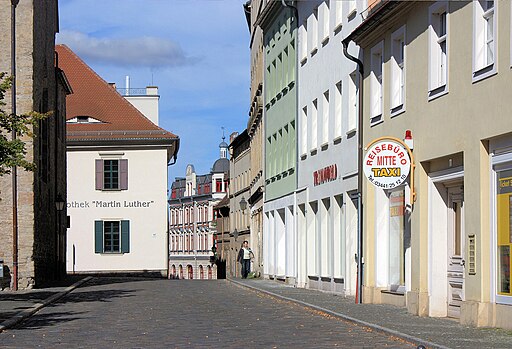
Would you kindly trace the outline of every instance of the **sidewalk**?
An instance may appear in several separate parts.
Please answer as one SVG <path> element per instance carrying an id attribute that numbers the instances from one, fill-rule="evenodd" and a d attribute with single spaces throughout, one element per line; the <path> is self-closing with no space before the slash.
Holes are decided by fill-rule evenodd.
<path id="1" fill-rule="evenodd" d="M 91 277 L 79 278 L 67 277 L 60 285 L 53 287 L 38 289 L 23 290 L 17 291 L 0 291 L 0 332 L 12 327 L 19 323 L 39 310 L 43 307 L 54 302 L 63 296 L 81 285 L 91 279 Z"/>
<path id="2" fill-rule="evenodd" d="M 430 348 L 512 348 L 512 331 L 497 329 L 468 327 L 460 325 L 457 321 L 441 318 L 420 317 L 408 313 L 406 309 L 390 305 L 376 304 L 355 304 L 353 297 L 346 297 L 318 291 L 293 287 L 277 281 L 258 279 L 229 279 L 233 283 L 283 299 L 309 307 L 346 320 L 351 321 L 378 331 L 398 337 L 418 345 L 423 345 Z"/>

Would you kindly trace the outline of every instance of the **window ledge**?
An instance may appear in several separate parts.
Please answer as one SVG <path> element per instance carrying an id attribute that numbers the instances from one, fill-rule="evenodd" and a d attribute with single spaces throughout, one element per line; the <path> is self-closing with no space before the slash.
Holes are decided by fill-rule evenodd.
<path id="1" fill-rule="evenodd" d="M 330 143 L 326 142 L 320 145 L 321 152 L 322 151 L 324 151 L 328 149 L 329 144 Z"/>
<path id="2" fill-rule="evenodd" d="M 382 293 L 390 294 L 400 296 L 405 296 L 405 293 L 403 292 L 397 291 L 385 290 L 381 290 L 381 294 Z"/>
<path id="3" fill-rule="evenodd" d="M 384 120 L 383 119 L 382 114 L 381 114 L 371 117 L 370 122 L 370 126 L 372 127 L 377 125 L 383 123 Z"/>
<path id="4" fill-rule="evenodd" d="M 334 145 L 341 143 L 342 137 L 341 135 L 336 137 L 333 139 L 333 144 L 336 144 Z"/>
<path id="5" fill-rule="evenodd" d="M 307 153 L 302 154 L 300 155 L 300 159 L 303 161 L 304 160 L 307 158 Z"/>
<path id="6" fill-rule="evenodd" d="M 327 37 L 323 38 L 322 42 L 321 40 L 322 47 L 326 46 L 329 41 L 329 36 L 325 36 Z"/>
<path id="7" fill-rule="evenodd" d="M 318 52 L 318 49 L 319 48 L 315 47 L 311 50 L 310 55 L 313 56 Z"/>
<path id="8" fill-rule="evenodd" d="M 333 30 L 335 35 L 337 35 L 341 30 L 343 26 L 341 22 L 335 26 Z"/>
<path id="9" fill-rule="evenodd" d="M 347 137 L 349 137 L 355 134 L 357 130 L 358 129 L 354 127 L 354 128 L 347 130 L 346 133 Z"/>
<path id="10" fill-rule="evenodd" d="M 431 101 L 447 94 L 448 94 L 448 90 L 447 85 L 443 85 L 428 92 L 428 101 Z"/>
<path id="11" fill-rule="evenodd" d="M 352 9 L 347 15 L 347 19 L 348 17 L 349 21 L 353 19 L 355 16 L 357 12 L 357 8 Z"/>
<path id="12" fill-rule="evenodd" d="M 400 105 L 396 107 L 391 109 L 390 113 L 390 117 L 392 118 L 397 116 L 405 112 L 405 108 L 403 104 Z"/>
<path id="13" fill-rule="evenodd" d="M 497 74 L 496 65 L 497 64 L 493 63 L 488 66 L 485 67 L 473 72 L 472 77 L 472 83 L 476 83 L 480 81 L 484 80 L 489 77 L 493 76 Z"/>
<path id="14" fill-rule="evenodd" d="M 311 150 L 310 151 L 310 155 L 313 156 L 317 154 L 318 150 L 319 149 L 315 148 Z"/>
<path id="15" fill-rule="evenodd" d="M 307 57 L 303 57 L 305 58 L 302 58 L 300 62 L 301 66 L 305 65 L 307 62 Z"/>

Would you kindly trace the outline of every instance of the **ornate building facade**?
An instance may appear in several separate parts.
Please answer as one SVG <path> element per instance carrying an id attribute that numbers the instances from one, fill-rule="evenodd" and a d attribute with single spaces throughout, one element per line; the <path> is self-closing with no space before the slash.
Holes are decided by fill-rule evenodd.
<path id="1" fill-rule="evenodd" d="M 227 157 L 228 146 L 224 139 L 220 145 L 220 158 L 216 160 L 209 174 L 197 175 L 193 165 L 187 165 L 186 177 L 179 177 L 172 183 L 170 197 L 168 201 L 169 205 L 169 277 L 183 279 L 217 279 L 217 268 L 214 262 L 212 248 L 217 248 L 217 234 L 216 221 L 214 215 L 214 207 L 228 194 L 229 168 L 229 161 Z"/>

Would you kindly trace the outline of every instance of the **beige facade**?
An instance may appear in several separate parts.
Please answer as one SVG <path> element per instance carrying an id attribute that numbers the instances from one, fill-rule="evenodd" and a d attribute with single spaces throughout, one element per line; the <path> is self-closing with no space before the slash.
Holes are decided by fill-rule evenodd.
<path id="1" fill-rule="evenodd" d="M 62 73 L 57 69 L 58 63 L 55 53 L 55 34 L 58 30 L 57 1 L 33 2 L 21 1 L 16 9 L 16 100 L 17 114 L 27 113 L 34 110 L 41 112 L 51 111 L 52 115 L 46 120 L 41 122 L 34 139 L 26 139 L 27 159 L 36 163 L 38 169 L 33 172 L 18 170 L 17 198 L 18 202 L 17 216 L 18 222 L 18 272 L 19 288 L 30 288 L 57 277 L 65 271 L 65 231 L 66 211 L 57 212 L 55 203 L 57 196 L 66 197 L 66 177 L 64 124 L 65 108 L 65 89 L 61 83 L 65 84 Z M 3 259 L 6 266 L 1 287 L 9 286 L 10 275 L 13 271 L 13 214 L 12 177 L 8 175 L 0 178 L 0 259 Z M 0 28 L 4 29 L 0 41 L 0 70 L 11 73 L 11 1 L 0 0 Z M 6 97 L 6 112 L 11 110 L 11 97 L 9 93 Z"/>
<path id="2" fill-rule="evenodd" d="M 263 71 L 264 67 L 263 60 L 263 32 L 260 26 L 255 25 L 265 5 L 266 1 L 262 0 L 253 0 L 249 2 L 250 6 L 250 15 L 249 28 L 251 35 L 250 47 L 251 57 L 251 105 L 247 127 L 247 132 L 250 139 L 250 176 L 249 181 L 250 193 L 246 199 L 249 203 L 250 221 L 249 223 L 251 235 L 251 247 L 255 252 L 255 261 L 252 267 L 255 272 L 261 274 L 263 266 L 263 194 L 264 183 L 263 178 L 263 154 L 264 150 L 263 145 L 264 136 L 263 111 Z"/>
<path id="3" fill-rule="evenodd" d="M 237 261 L 237 256 L 243 241 L 247 240 L 255 255 L 258 253 L 258 245 L 254 235 L 250 229 L 250 208 L 247 201 L 250 194 L 249 180 L 251 175 L 250 141 L 246 130 L 240 134 L 234 133 L 231 138 L 230 149 L 230 209 L 229 218 L 231 235 L 230 248 L 230 254 L 227 260 L 227 273 L 231 276 L 240 276 L 241 269 L 240 265 Z M 255 268 L 251 265 L 251 272 Z M 259 264 L 254 260 L 256 266 Z"/>
<path id="4" fill-rule="evenodd" d="M 390 190 L 377 189 L 364 178 L 364 303 L 392 303 L 407 307 L 408 311 L 421 316 L 454 317 L 464 324 L 511 328 L 512 298 L 510 283 L 511 205 L 508 176 L 512 167 L 511 105 L 511 2 L 493 1 L 436 2 L 383 2 L 374 7 L 365 24 L 350 35 L 363 48 L 364 79 L 363 146 L 380 137 L 404 138 L 407 129 L 412 131 L 415 169 L 413 189 L 408 185 Z M 416 201 L 408 199 L 415 190 Z"/>

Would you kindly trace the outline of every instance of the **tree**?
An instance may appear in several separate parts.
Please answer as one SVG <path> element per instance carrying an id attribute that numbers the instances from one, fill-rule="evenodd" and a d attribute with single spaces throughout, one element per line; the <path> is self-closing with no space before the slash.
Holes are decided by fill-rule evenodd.
<path id="1" fill-rule="evenodd" d="M 28 171 L 33 171 L 35 168 L 35 164 L 26 160 L 26 152 L 25 143 L 21 138 L 28 137 L 34 138 L 35 136 L 32 130 L 36 128 L 39 121 L 48 117 L 50 113 L 43 114 L 35 112 L 31 112 L 27 114 L 19 115 L 15 115 L 5 112 L 3 108 L 7 105 L 4 101 L 5 95 L 12 85 L 12 77 L 8 76 L 6 72 L 0 72 L 0 176 L 10 173 L 13 166 L 20 167 Z M 12 139 L 12 132 L 16 132 L 17 137 Z"/>

